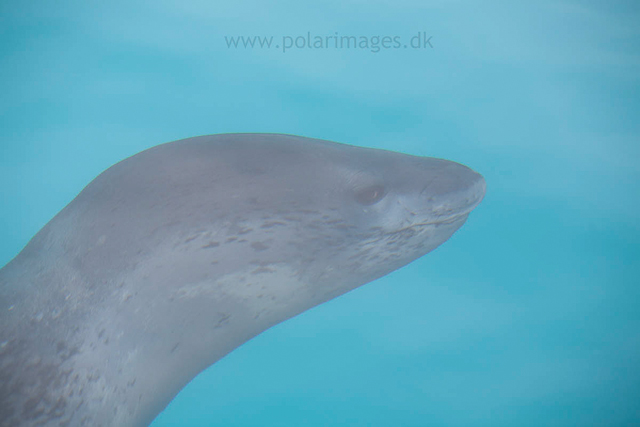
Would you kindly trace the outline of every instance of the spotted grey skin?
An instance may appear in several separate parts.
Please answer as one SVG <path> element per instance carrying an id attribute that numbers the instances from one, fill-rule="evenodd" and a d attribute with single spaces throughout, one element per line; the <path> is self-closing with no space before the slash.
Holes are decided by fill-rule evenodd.
<path id="1" fill-rule="evenodd" d="M 482 199 L 486 186 L 481 176 L 464 166 L 453 162 L 288 135 L 268 134 L 226 134 L 191 138 L 154 147 L 122 161 L 102 173 L 40 231 L 16 257 L 0 271 L 0 426 L 146 426 L 194 376 L 252 337 L 283 320 L 391 272 L 434 249 L 453 234 Z"/>

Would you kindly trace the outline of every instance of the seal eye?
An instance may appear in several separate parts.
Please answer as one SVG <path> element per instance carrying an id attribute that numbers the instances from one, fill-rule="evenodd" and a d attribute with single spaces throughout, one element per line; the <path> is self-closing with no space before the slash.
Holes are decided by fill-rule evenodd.
<path id="1" fill-rule="evenodd" d="M 357 202 L 363 205 L 371 205 L 378 202 L 383 198 L 385 194 L 384 187 L 380 185 L 376 185 L 360 189 L 356 192 L 355 197 Z"/>

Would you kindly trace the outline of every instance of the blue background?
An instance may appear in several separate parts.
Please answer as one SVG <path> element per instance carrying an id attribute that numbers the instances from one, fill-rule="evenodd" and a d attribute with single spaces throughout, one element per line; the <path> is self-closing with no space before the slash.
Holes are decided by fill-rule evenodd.
<path id="1" fill-rule="evenodd" d="M 429 255 L 396 272 L 268 330 L 195 378 L 156 420 L 152 426 L 606 426 L 640 424 L 640 228 L 638 224 L 640 188 L 640 6 L 639 2 L 556 1 L 520 2 L 424 1 L 348 1 L 304 2 L 125 1 L 93 2 L 61 0 L 0 3 L 0 266 L 15 256 L 34 234 L 99 173 L 121 159 L 160 143 L 202 134 L 234 132 L 288 133 L 459 161 L 484 174 L 489 187 L 485 200 L 453 238 Z M 432 49 L 288 49 L 228 48 L 224 37 L 250 36 L 304 36 L 311 35 L 400 36 L 404 43 L 419 32 L 431 34 Z"/>

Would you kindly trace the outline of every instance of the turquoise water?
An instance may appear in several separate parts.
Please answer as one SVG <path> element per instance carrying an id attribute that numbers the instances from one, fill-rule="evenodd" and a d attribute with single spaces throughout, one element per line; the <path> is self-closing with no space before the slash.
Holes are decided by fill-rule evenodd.
<path id="1" fill-rule="evenodd" d="M 489 185 L 485 200 L 453 238 L 429 255 L 392 274 L 268 330 L 198 376 L 155 421 L 152 426 L 618 426 L 640 424 L 640 264 L 640 202 L 640 9 L 635 2 L 422 2 L 257 2 L 86 2 L 2 2 L 0 14 L 0 266 L 15 256 L 34 234 L 100 172 L 120 160 L 155 144 L 197 135 L 232 132 L 269 132 L 288 133 L 459 161 L 482 173 Z M 272 47 L 232 47 L 239 37 L 272 37 Z M 336 39 L 352 35 L 363 47 L 335 47 Z M 321 45 L 308 48 L 309 39 Z"/>

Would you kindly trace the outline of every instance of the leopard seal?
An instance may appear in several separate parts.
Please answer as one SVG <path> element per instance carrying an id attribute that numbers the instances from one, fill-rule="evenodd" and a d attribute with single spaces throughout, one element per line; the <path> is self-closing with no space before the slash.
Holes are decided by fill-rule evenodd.
<path id="1" fill-rule="evenodd" d="M 282 321 L 395 270 L 436 248 L 456 231 L 485 195 L 485 182 L 481 176 L 465 166 L 449 161 L 282 134 L 225 134 L 196 137 L 159 145 L 119 162 L 95 178 L 31 240 L 21 252 L 0 271 L 0 425 L 5 426 L 103 426 L 136 427 L 148 425 L 194 376 L 257 334 Z"/>

